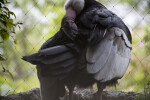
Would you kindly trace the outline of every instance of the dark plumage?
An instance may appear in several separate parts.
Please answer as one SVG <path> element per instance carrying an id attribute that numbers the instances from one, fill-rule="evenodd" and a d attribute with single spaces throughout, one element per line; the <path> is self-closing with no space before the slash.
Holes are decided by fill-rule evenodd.
<path id="1" fill-rule="evenodd" d="M 59 32 L 54 36 L 45 42 L 37 53 L 28 56 L 24 56 L 23 59 L 37 66 L 38 75 L 40 83 L 42 100 L 59 100 L 59 97 L 65 96 L 65 84 L 69 89 L 69 95 L 70 95 L 69 99 L 72 100 L 72 93 L 75 86 L 77 85 L 80 87 L 87 87 L 92 85 L 97 82 L 98 86 L 98 94 L 97 99 L 101 100 L 102 90 L 108 85 L 113 85 L 117 83 L 117 79 L 121 79 L 126 71 L 130 61 L 131 55 L 132 45 L 132 41 L 130 31 L 120 18 L 115 14 L 110 11 L 100 3 L 94 0 L 68 0 L 65 6 L 66 8 L 66 14 L 62 21 L 62 26 Z M 80 6 L 84 5 L 85 6 L 77 8 L 75 3 L 84 3 Z"/>

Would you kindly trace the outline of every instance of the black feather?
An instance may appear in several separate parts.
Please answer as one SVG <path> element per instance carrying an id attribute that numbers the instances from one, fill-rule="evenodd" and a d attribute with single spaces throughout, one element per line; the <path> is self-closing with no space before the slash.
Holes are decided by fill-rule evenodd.
<path id="1" fill-rule="evenodd" d="M 102 67 L 104 66 L 94 65 L 99 63 L 95 62 L 99 59 L 102 61 L 103 58 L 107 61 L 108 58 L 111 64 L 112 63 L 109 58 L 113 51 L 115 56 L 115 59 L 117 59 L 117 56 L 116 56 L 118 52 L 124 54 L 126 54 L 125 50 L 126 51 L 130 53 L 131 53 L 129 47 L 124 46 L 125 42 L 122 38 L 120 42 L 116 42 L 115 40 L 116 38 L 115 33 L 112 34 L 107 31 L 115 27 L 116 27 L 124 31 L 124 32 L 131 44 L 132 40 L 131 35 L 129 30 L 122 20 L 117 15 L 110 11 L 104 6 L 100 3 L 95 0 L 85 0 L 85 6 L 83 10 L 77 17 L 75 21 L 78 27 L 78 32 L 77 36 L 73 36 L 73 39 L 72 37 L 73 31 L 68 27 L 62 26 L 59 32 L 58 32 L 51 38 L 44 43 L 38 52 L 28 56 L 24 56 L 22 59 L 31 63 L 35 65 L 37 65 L 38 76 L 41 83 L 41 90 L 42 96 L 47 97 L 45 96 L 49 97 L 49 100 L 58 100 L 59 97 L 64 95 L 65 89 L 65 85 L 71 84 L 72 86 L 77 85 L 83 87 L 85 87 L 93 85 L 94 83 L 98 83 L 106 85 L 112 84 L 116 84 L 118 79 L 121 77 L 116 77 L 109 80 L 104 81 L 102 81 L 106 79 L 99 79 L 95 78 L 97 74 L 101 76 L 101 71 L 100 73 L 101 68 L 104 69 L 111 67 L 111 65 L 104 68 Z M 95 69 L 97 70 L 92 72 L 88 71 L 88 66 L 92 66 L 91 65 L 95 67 L 91 69 Z M 125 48 L 124 50 L 114 49 L 117 51 L 114 51 L 113 50 L 113 48 L 120 48 L 119 47 Z M 63 24 L 65 24 L 65 20 L 67 20 L 68 19 L 63 19 Z M 114 41 L 114 44 L 119 43 L 116 45 L 118 46 L 112 45 Z M 122 47 L 118 44 L 122 42 Z M 104 73 L 106 77 L 108 73 Z M 104 50 L 107 52 L 99 52 L 102 51 Z M 94 61 L 91 61 L 93 57 Z M 91 63 L 89 65 L 89 62 L 93 62 Z M 53 95 L 51 95 L 47 94 L 49 93 Z M 108 72 L 110 72 L 111 73 L 109 69 Z M 117 61 L 115 60 L 114 60 L 111 61 Z M 116 37 L 119 38 L 118 41 L 120 37 Z M 103 53 L 105 54 L 100 54 Z"/>

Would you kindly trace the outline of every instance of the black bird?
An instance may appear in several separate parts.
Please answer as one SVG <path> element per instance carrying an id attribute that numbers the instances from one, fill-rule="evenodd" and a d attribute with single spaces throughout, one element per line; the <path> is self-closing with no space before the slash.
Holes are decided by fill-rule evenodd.
<path id="1" fill-rule="evenodd" d="M 67 86 L 69 90 L 69 100 L 73 100 L 72 96 L 73 92 L 75 86 L 84 87 L 92 86 L 95 83 L 97 83 L 98 89 L 97 96 L 97 100 L 102 100 L 102 92 L 105 87 L 111 85 L 115 85 L 118 79 L 122 78 L 126 71 L 128 67 L 131 58 L 132 44 L 132 40 L 131 35 L 129 30 L 122 20 L 117 15 L 110 11 L 103 5 L 95 0 L 68 0 L 65 5 L 66 13 L 62 21 L 62 26 L 60 30 L 51 38 L 44 43 L 38 52 L 28 56 L 24 56 L 23 59 L 37 66 L 37 70 L 38 76 L 40 83 L 40 85 L 42 100 L 57 100 L 65 95 L 65 86 Z"/>

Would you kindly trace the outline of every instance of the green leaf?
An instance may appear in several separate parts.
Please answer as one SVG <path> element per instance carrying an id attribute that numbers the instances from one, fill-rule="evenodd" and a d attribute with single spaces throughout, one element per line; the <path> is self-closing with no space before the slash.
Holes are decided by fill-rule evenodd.
<path id="1" fill-rule="evenodd" d="M 13 24 L 13 19 L 10 19 L 8 20 L 10 24 Z"/>
<path id="2" fill-rule="evenodd" d="M 6 60 L 3 55 L 0 54 L 0 61 L 2 61 Z"/>
<path id="3" fill-rule="evenodd" d="M 10 10 L 6 7 L 3 7 L 3 9 L 7 10 L 8 11 Z"/>
<path id="4" fill-rule="evenodd" d="M 0 1 L 3 5 L 5 2 L 5 0 L 0 0 Z"/>
<path id="5" fill-rule="evenodd" d="M 15 45 L 18 45 L 19 41 L 18 43 L 18 40 L 14 40 Z"/>
<path id="6" fill-rule="evenodd" d="M 0 36 L 1 34 L 2 39 L 5 41 L 9 39 L 9 33 L 8 35 L 7 31 L 1 31 Z"/>
<path id="7" fill-rule="evenodd" d="M 3 14 L 8 15 L 8 12 L 7 11 L 3 11 Z"/>
<path id="8" fill-rule="evenodd" d="M 7 22 L 7 27 L 9 27 L 10 31 L 12 29 L 13 21 L 13 19 L 8 19 Z"/>
<path id="9" fill-rule="evenodd" d="M 0 10 L 2 8 L 2 4 L 0 2 Z"/>
<path id="10" fill-rule="evenodd" d="M 11 31 L 12 27 L 10 23 L 8 23 L 7 25 Z"/>
<path id="11" fill-rule="evenodd" d="M 16 16 L 13 12 L 9 11 L 8 13 L 12 15 L 16 18 Z"/>
<path id="12" fill-rule="evenodd" d="M 4 14 L 0 14 L 0 17 L 4 19 L 8 19 L 8 16 Z"/>

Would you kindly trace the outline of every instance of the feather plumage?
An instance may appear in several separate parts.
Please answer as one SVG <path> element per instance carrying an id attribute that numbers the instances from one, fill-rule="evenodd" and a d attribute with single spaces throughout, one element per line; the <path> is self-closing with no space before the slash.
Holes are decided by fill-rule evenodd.
<path id="1" fill-rule="evenodd" d="M 116 28 L 109 29 L 111 30 L 107 32 L 107 36 L 105 36 L 103 40 L 97 45 L 95 47 L 93 52 L 92 48 L 90 46 L 87 52 L 87 61 L 88 59 L 87 70 L 88 72 L 94 74 L 94 78 L 102 82 L 106 82 L 111 80 L 115 78 L 121 78 L 124 74 L 126 71 L 130 61 L 131 55 L 131 47 L 126 45 L 126 43 L 122 35 L 118 36 L 118 34 L 117 32 L 119 32 L 118 30 L 120 30 L 120 33 L 120 35 L 122 31 L 124 35 L 125 34 L 121 29 Z M 90 52 L 90 57 L 89 55 Z"/>
<path id="2" fill-rule="evenodd" d="M 64 18 L 62 22 L 62 26 L 59 32 L 56 33 L 56 35 L 45 42 L 37 53 L 27 56 L 23 57 L 23 59 L 33 64 L 37 65 L 38 76 L 40 81 L 41 86 L 41 90 L 42 100 L 58 100 L 59 97 L 64 95 L 65 85 L 69 86 L 68 87 L 77 85 L 84 87 L 92 85 L 95 83 L 106 85 L 110 84 L 114 84 L 123 76 L 127 69 L 131 58 L 132 44 L 132 40 L 130 32 L 126 25 L 123 22 L 117 15 L 110 11 L 104 6 L 100 3 L 94 0 L 68 0 L 65 6 L 66 10 L 71 7 L 75 10 L 77 14 L 77 18 L 75 18 L 75 23 L 72 18 L 68 19 L 69 18 Z M 77 2 L 80 2 L 80 5 L 76 5 Z M 70 16 L 72 17 L 76 17 L 76 13 L 75 16 Z M 71 12 L 71 8 L 68 12 Z M 51 93 L 52 95 L 47 94 Z M 77 7 L 80 6 L 80 8 Z"/>

